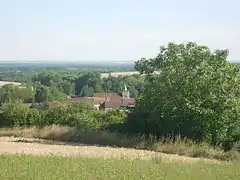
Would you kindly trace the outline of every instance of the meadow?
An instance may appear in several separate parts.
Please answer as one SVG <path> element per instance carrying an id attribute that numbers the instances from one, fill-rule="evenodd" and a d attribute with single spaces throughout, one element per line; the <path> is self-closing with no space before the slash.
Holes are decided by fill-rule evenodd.
<path id="1" fill-rule="evenodd" d="M 237 180 L 240 176 L 240 164 L 208 164 L 201 162 L 192 164 L 176 163 L 170 163 L 164 162 L 159 158 L 153 158 L 150 160 L 141 160 L 137 159 L 133 160 L 129 160 L 125 158 L 115 159 L 92 158 L 86 157 L 69 157 L 41 156 L 35 157 L 31 156 L 8 155 L 4 156 L 0 156 L 0 179 L 9 180 L 13 179 L 24 180 L 32 179 L 37 180 L 71 180 L 88 179 L 88 180 L 125 179 L 148 179 L 155 180 L 153 179 L 184 180 L 189 179 L 200 180 L 204 179 L 208 180 Z"/>

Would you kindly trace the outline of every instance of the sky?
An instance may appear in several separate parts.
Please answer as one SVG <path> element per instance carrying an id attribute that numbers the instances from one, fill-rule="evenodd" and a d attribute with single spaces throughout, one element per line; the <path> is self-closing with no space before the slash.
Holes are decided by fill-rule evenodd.
<path id="1" fill-rule="evenodd" d="M 147 58 L 156 56 L 161 45 L 166 45 L 169 41 L 179 43 L 192 41 L 202 45 L 206 45 L 213 49 L 230 49 L 230 54 L 229 59 L 232 61 L 240 61 L 240 0 L 186 0 L 123 0 L 119 1 L 107 0 L 0 0 L 0 60 L 25 60 L 44 61 L 48 60 L 63 61 L 77 61 L 81 62 L 90 61 L 136 61 L 143 57 Z"/>

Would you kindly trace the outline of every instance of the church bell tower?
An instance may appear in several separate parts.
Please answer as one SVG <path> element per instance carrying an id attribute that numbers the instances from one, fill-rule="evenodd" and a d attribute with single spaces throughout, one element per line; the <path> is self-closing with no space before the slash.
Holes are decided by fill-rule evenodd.
<path id="1" fill-rule="evenodd" d="M 130 98 L 128 89 L 127 88 L 125 84 L 124 83 L 124 88 L 122 92 L 122 98 Z"/>

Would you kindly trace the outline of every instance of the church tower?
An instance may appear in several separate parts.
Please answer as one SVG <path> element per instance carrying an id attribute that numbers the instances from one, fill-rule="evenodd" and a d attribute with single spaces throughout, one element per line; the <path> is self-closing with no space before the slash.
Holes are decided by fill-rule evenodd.
<path id="1" fill-rule="evenodd" d="M 129 91 L 127 89 L 126 85 L 124 83 L 124 88 L 122 92 L 122 98 L 130 98 Z"/>

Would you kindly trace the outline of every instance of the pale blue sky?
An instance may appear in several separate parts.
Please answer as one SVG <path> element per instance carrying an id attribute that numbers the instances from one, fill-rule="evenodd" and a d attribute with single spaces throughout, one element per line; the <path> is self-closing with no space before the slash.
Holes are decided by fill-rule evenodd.
<path id="1" fill-rule="evenodd" d="M 200 44 L 207 45 L 214 49 L 219 48 L 229 48 L 231 53 L 230 60 L 240 60 L 240 0 L 186 0 L 123 0 L 119 1 L 107 0 L 8 0 L 0 0 L 0 60 L 72 60 L 87 61 L 94 60 L 101 61 L 105 60 L 120 61 L 134 61 L 144 57 L 150 57 L 155 56 L 158 51 L 160 45 L 164 45 L 169 41 L 181 42 L 186 41 L 194 41 Z"/>

